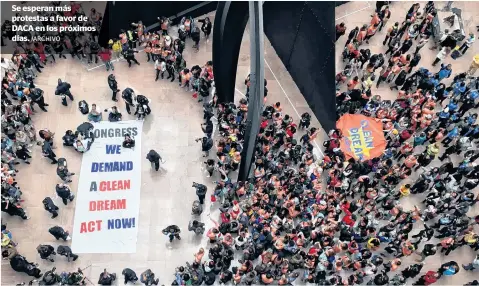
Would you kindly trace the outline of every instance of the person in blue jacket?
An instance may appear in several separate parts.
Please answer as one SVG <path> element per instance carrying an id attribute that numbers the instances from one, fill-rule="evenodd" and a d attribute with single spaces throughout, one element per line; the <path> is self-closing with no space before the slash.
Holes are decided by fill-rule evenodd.
<path id="1" fill-rule="evenodd" d="M 451 64 L 446 64 L 448 65 L 442 64 L 441 63 L 441 68 L 439 72 L 437 73 L 439 81 L 444 80 L 442 79 L 449 78 L 451 76 L 452 72 L 452 68 Z"/>

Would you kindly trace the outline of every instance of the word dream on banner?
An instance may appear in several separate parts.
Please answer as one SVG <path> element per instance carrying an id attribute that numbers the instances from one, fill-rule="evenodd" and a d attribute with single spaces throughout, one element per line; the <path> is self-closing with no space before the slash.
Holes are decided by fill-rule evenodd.
<path id="1" fill-rule="evenodd" d="M 137 240 L 141 181 L 141 145 L 142 121 L 105 122 L 94 123 L 94 131 L 95 140 L 89 151 L 83 154 L 78 190 L 76 200 L 76 206 L 72 239 L 72 252 L 77 253 L 135 253 Z M 134 137 L 136 143 L 133 149 L 122 148 L 122 144 L 125 134 L 129 134 Z"/>

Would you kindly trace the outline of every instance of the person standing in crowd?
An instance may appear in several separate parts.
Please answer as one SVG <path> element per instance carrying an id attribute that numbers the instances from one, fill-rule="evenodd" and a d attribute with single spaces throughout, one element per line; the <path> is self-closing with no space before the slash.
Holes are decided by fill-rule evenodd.
<path id="1" fill-rule="evenodd" d="M 117 97 L 116 99 L 117 92 L 121 91 L 118 88 L 118 84 L 114 75 L 112 74 L 111 73 L 108 77 L 108 84 L 113 93 L 112 96 L 112 100 L 116 102 L 118 102 Z"/>
<path id="2" fill-rule="evenodd" d="M 336 25 L 336 40 L 334 41 L 337 41 L 340 37 L 346 33 L 346 29 L 347 29 L 344 23 L 343 22 L 341 23 Z"/>
<path id="3" fill-rule="evenodd" d="M 113 71 L 114 71 L 114 67 L 112 62 L 111 60 L 112 56 L 112 52 L 110 49 L 106 48 L 101 48 L 103 49 L 99 52 L 99 56 L 105 65 L 107 73 L 110 69 Z"/>
<path id="4" fill-rule="evenodd" d="M 204 34 L 204 36 L 207 42 L 209 42 L 209 36 L 211 33 L 212 28 L 212 24 L 209 17 L 205 17 L 204 19 L 199 19 L 198 22 L 201 23 L 202 23 L 201 30 Z"/>
<path id="5" fill-rule="evenodd" d="M 134 50 L 130 47 L 128 47 L 122 51 L 123 55 L 123 56 L 128 63 L 129 67 L 131 67 L 131 65 L 132 61 L 138 65 L 140 65 L 140 64 L 135 57 L 135 53 L 138 53 L 138 51 Z"/>
<path id="6" fill-rule="evenodd" d="M 132 88 L 127 87 L 122 93 L 122 98 L 124 99 L 126 108 L 128 114 L 131 114 L 131 107 L 135 107 L 135 93 Z"/>

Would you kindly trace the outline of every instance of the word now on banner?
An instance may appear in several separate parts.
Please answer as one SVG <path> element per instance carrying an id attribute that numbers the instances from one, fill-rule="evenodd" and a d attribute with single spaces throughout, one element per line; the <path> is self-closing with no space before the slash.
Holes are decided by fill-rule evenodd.
<path id="1" fill-rule="evenodd" d="M 77 253 L 135 253 L 137 240 L 141 181 L 141 147 L 142 121 L 105 122 L 94 123 L 94 130 L 95 140 L 89 151 L 83 154 L 76 203 L 74 227 L 72 234 L 72 252 Z M 125 134 L 133 135 L 136 142 L 135 147 L 130 149 L 121 147 Z"/>

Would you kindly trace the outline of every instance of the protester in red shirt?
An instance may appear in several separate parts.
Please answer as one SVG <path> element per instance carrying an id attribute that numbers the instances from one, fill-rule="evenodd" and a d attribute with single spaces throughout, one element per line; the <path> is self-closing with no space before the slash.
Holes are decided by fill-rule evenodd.
<path id="1" fill-rule="evenodd" d="M 112 53 L 110 49 L 104 48 L 100 51 L 99 56 L 104 63 L 106 67 L 106 70 L 109 71 L 111 67 L 112 72 L 114 69 L 114 67 L 111 61 L 111 57 Z"/>

